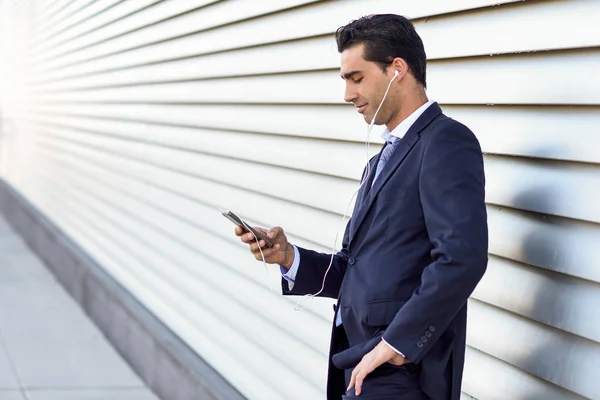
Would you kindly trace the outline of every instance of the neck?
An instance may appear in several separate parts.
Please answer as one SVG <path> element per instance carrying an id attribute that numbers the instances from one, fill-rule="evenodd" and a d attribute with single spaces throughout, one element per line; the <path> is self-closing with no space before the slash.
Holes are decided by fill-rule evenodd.
<path id="1" fill-rule="evenodd" d="M 400 103 L 400 107 L 388 122 L 386 126 L 389 132 L 393 131 L 403 121 L 423 105 L 428 102 L 427 96 L 422 89 L 420 92 L 411 96 L 406 96 Z"/>

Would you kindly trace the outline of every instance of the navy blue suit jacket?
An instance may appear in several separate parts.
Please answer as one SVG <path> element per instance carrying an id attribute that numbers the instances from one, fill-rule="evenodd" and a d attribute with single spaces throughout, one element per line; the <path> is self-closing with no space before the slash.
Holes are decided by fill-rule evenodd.
<path id="1" fill-rule="evenodd" d="M 338 339 L 333 328 L 328 385 L 328 400 L 339 400 L 345 389 L 342 371 L 354 366 L 383 339 L 419 366 L 421 389 L 434 400 L 459 400 L 465 351 L 467 300 L 484 273 L 487 265 L 488 235 L 484 190 L 485 182 L 482 152 L 476 137 L 467 127 L 443 114 L 438 104 L 434 102 L 417 120 L 398 144 L 381 174 L 371 187 L 378 156 L 370 160 L 372 173 L 358 195 L 353 215 L 347 225 L 341 251 L 335 255 L 321 296 L 339 299 L 336 311 L 342 313 L 343 326 L 350 346 L 339 352 Z M 319 292 L 331 255 L 300 248 L 300 264 L 293 289 L 289 291 L 287 281 L 282 280 L 283 294 L 300 295 Z"/>

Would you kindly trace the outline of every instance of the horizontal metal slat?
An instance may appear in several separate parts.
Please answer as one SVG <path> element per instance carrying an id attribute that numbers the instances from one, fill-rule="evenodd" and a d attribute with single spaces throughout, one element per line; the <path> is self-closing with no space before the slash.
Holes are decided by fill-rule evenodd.
<path id="1" fill-rule="evenodd" d="M 517 261 L 600 283 L 600 271 L 597 267 L 597 256 L 589 250 L 594 248 L 600 241 L 600 230 L 597 225 L 588 223 L 521 211 L 504 207 L 489 205 L 487 209 L 489 232 L 489 253 Z"/>
<path id="2" fill-rule="evenodd" d="M 522 316 L 600 343 L 600 310 L 595 305 L 600 303 L 600 284 L 568 276 L 552 271 L 519 263 L 494 256 L 490 256 L 487 271 L 474 292 L 472 297 L 476 299 L 496 306 Z"/>
<path id="3" fill-rule="evenodd" d="M 56 0 L 52 2 L 37 2 L 34 7 L 35 12 L 34 17 L 36 21 L 31 31 L 34 36 L 47 31 L 50 25 L 58 19 L 56 18 L 63 18 L 75 9 L 76 10 L 84 0 L 78 2 L 74 0 Z M 88 0 L 86 1 L 90 2 L 93 0 Z M 20 3 L 24 5 L 24 2 Z"/>
<path id="4" fill-rule="evenodd" d="M 478 350 L 467 347 L 466 354 L 465 368 L 463 380 L 463 390 L 479 399 L 510 400 L 518 399 L 571 400 L 582 400 L 586 399 L 560 387 L 529 374 L 520 369 Z"/>
<path id="5" fill-rule="evenodd" d="M 467 337 L 469 345 L 507 362 L 525 371 L 585 397 L 596 398 L 600 397 L 600 389 L 597 384 L 598 374 L 590 373 L 600 361 L 600 343 L 590 341 L 543 325 L 512 314 L 476 300 L 470 300 L 469 305 L 469 319 Z"/>
<path id="6" fill-rule="evenodd" d="M 460 400 L 478 400 L 473 397 L 469 395 L 463 391 L 460 396 Z"/>
<path id="7" fill-rule="evenodd" d="M 83 41 L 89 37 L 98 38 L 95 40 L 100 40 L 105 36 L 104 32 L 115 32 L 126 20 L 135 29 L 135 23 L 139 18 L 139 13 L 144 11 L 147 7 L 161 3 L 161 0 L 128 0 L 117 3 L 114 7 L 107 8 L 95 14 L 87 21 L 83 24 L 76 24 L 57 35 L 53 36 L 43 43 L 43 47 L 46 51 L 38 49 L 32 56 L 32 60 L 37 64 L 43 64 L 46 58 L 52 55 L 47 55 L 48 50 L 51 53 L 59 49 L 68 52 L 72 49 L 71 45 L 79 41 Z M 172 1 L 177 2 L 180 0 L 173 0 Z"/>
<path id="8" fill-rule="evenodd" d="M 68 11 L 61 15 L 60 19 L 50 22 L 39 30 L 40 35 L 34 39 L 31 46 L 28 50 L 32 57 L 36 59 L 47 50 L 48 42 L 54 37 L 60 35 L 78 25 L 93 20 L 93 18 L 118 4 L 121 0 L 107 0 L 99 2 L 97 1 L 85 0 L 83 1 L 73 1 Z M 42 24 L 48 21 L 40 20 Z"/>
<path id="9" fill-rule="evenodd" d="M 590 51 L 520 56 L 493 57 L 432 62 L 429 67 L 429 93 L 431 98 L 445 104 L 553 104 L 600 105 L 600 81 L 584 79 L 600 68 L 600 50 Z M 338 71 L 325 71 L 288 74 L 243 77 L 129 86 L 67 92 L 46 92 L 32 95 L 33 103 L 66 102 L 125 103 L 129 102 L 144 103 L 171 103 L 175 102 L 192 103 L 309 103 L 339 104 L 343 102 L 344 82 L 338 77 Z M 571 76 L 570 80 L 555 80 L 551 86 L 547 84 L 556 76 Z M 573 87 L 579 87 L 578 91 L 573 91 Z"/>
<path id="10" fill-rule="evenodd" d="M 511 157 L 489 156 L 485 157 L 486 189 L 486 202 L 545 214 L 567 217 L 600 224 L 600 210 L 597 205 L 600 201 L 600 165 L 557 162 Z"/>
<path id="11" fill-rule="evenodd" d="M 600 46 L 600 27 L 596 22 L 596 16 L 600 14 L 600 3 L 586 0 L 561 0 L 557 1 L 520 2 L 502 7 L 490 7 L 463 13 L 431 17 L 424 21 L 417 21 L 416 28 L 424 43 L 429 58 L 450 58 L 485 55 L 593 47 Z M 557 25 L 563 25 L 570 24 L 569 35 L 555 29 Z"/>
<path id="12" fill-rule="evenodd" d="M 600 147 L 589 145 L 596 140 L 597 134 L 595 128 L 600 125 L 600 107 L 579 107 L 571 105 L 562 107 L 508 106 L 464 106 L 442 105 L 444 112 L 449 116 L 467 125 L 477 136 L 484 152 L 527 157 L 583 162 L 600 164 Z"/>
<path id="13" fill-rule="evenodd" d="M 31 118 L 37 119 L 72 118 L 90 118 L 89 123 L 101 124 L 106 119 L 132 122 L 128 129 L 135 129 L 136 124 L 152 124 L 179 125 L 209 129 L 230 130 L 364 142 L 367 137 L 367 127 L 361 115 L 348 105 L 323 106 L 317 105 L 291 105 L 271 104 L 265 105 L 221 104 L 217 105 L 153 104 L 99 104 L 67 103 L 39 105 L 33 108 Z M 600 125 L 600 109 L 596 107 L 576 107 L 486 106 L 442 105 L 443 111 L 449 116 L 465 124 L 476 134 L 484 152 L 489 153 L 600 164 L 600 147 L 588 145 L 595 140 L 596 134 L 594 127 Z M 384 143 L 379 134 L 383 127 L 375 126 L 370 136 L 372 143 Z"/>

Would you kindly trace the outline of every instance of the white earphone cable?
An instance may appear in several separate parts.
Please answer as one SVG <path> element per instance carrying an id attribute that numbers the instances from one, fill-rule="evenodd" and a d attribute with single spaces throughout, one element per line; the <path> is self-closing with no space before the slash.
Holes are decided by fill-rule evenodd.
<path id="1" fill-rule="evenodd" d="M 296 311 L 300 311 L 310 306 L 314 297 L 318 296 L 324 290 L 326 278 L 331 268 L 335 254 L 335 250 L 337 243 L 340 229 L 343 225 L 348 213 L 348 210 L 354 198 L 367 181 L 371 171 L 370 166 L 370 156 L 369 152 L 370 146 L 370 134 L 375 122 L 377 116 L 386 98 L 392 83 L 396 78 L 399 72 L 396 70 L 393 77 L 388 84 L 387 88 L 367 130 L 366 146 L 367 152 L 367 157 L 366 172 L 358 188 L 352 196 L 345 211 L 340 224 L 337 229 L 332 251 L 330 262 L 323 279 L 321 288 L 317 293 L 304 295 L 302 299 L 295 304 L 294 309 Z M 307 304 L 304 303 L 308 300 Z"/>

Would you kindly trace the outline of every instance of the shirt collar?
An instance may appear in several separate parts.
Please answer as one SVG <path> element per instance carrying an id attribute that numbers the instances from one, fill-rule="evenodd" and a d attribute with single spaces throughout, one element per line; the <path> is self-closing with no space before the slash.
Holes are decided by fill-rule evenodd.
<path id="1" fill-rule="evenodd" d="M 394 142 L 400 139 L 407 133 L 410 128 L 416 121 L 434 101 L 430 99 L 429 101 L 416 110 L 404 120 L 391 132 L 386 128 L 382 133 L 381 137 L 385 140 L 389 142 Z"/>

